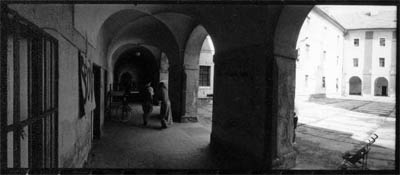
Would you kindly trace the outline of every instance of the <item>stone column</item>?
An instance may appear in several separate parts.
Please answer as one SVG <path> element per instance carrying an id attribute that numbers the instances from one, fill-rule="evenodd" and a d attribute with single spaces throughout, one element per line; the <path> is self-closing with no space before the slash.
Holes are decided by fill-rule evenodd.
<path id="1" fill-rule="evenodd" d="M 185 101 L 184 110 L 185 112 L 181 120 L 183 122 L 196 122 L 198 121 L 197 116 L 197 97 L 199 82 L 199 66 L 197 65 L 189 65 L 185 64 L 184 66 L 184 70 L 185 76 L 184 74 L 185 79 L 184 83 L 185 85 L 183 90 L 184 92 L 184 97 Z"/>
<path id="2" fill-rule="evenodd" d="M 289 56 L 274 54 L 274 60 L 272 64 L 273 74 L 273 107 L 274 119 L 273 121 L 276 125 L 274 129 L 276 140 L 272 142 L 275 144 L 275 150 L 274 154 L 275 158 L 273 161 L 273 168 L 281 169 L 285 169 L 290 168 L 295 166 L 296 158 L 296 153 L 293 147 L 292 141 L 293 137 L 294 125 L 293 119 L 295 90 L 295 68 L 296 60 L 295 55 Z"/>
<path id="3" fill-rule="evenodd" d="M 163 53 L 161 54 L 160 63 L 160 81 L 164 81 L 163 82 L 167 83 L 166 85 L 168 88 L 168 71 L 169 65 L 167 55 L 166 57 L 165 53 Z"/>
<path id="4" fill-rule="evenodd" d="M 184 75 L 184 70 L 183 65 L 175 64 L 171 64 L 170 66 L 169 64 L 168 75 L 168 90 L 169 96 L 171 103 L 171 108 L 173 120 L 180 123 L 182 114 L 184 114 L 183 107 L 184 102 L 182 97 L 183 93 L 182 94 Z"/>
<path id="5" fill-rule="evenodd" d="M 229 154 L 233 154 L 244 162 L 242 166 L 252 168 L 267 168 L 271 165 L 270 161 L 272 152 L 270 139 L 271 137 L 270 126 L 273 115 L 267 112 L 271 107 L 271 99 L 267 97 L 268 89 L 266 72 L 268 55 L 266 53 L 267 49 L 265 45 L 252 45 L 245 47 L 237 48 L 223 52 L 219 51 L 214 55 L 215 71 L 214 75 L 213 120 L 211 138 L 211 144 L 212 148 L 220 150 Z"/>

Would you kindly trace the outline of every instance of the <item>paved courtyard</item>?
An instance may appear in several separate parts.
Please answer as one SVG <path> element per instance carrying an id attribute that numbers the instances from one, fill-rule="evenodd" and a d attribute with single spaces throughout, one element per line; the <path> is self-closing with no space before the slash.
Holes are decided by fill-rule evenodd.
<path id="1" fill-rule="evenodd" d="M 198 108 L 199 118 L 199 123 L 175 123 L 167 129 L 161 130 L 159 121 L 155 118 L 159 112 L 159 106 L 155 108 L 146 127 L 142 126 L 141 109 L 140 105 L 132 105 L 135 115 L 129 122 L 123 123 L 110 121 L 105 123 L 103 138 L 95 143 L 88 160 L 87 168 L 124 168 L 147 169 L 228 169 L 246 167 L 245 162 L 232 158 L 227 158 L 220 154 L 212 151 L 209 147 L 211 128 L 212 103 L 205 103 Z M 295 148 L 299 153 L 297 160 L 297 166 L 293 169 L 336 169 L 341 163 L 341 156 L 345 151 L 357 148 L 374 133 L 380 136 L 372 147 L 369 157 L 368 165 L 369 169 L 394 169 L 394 162 L 395 118 L 390 116 L 391 112 L 385 112 L 386 116 L 377 114 L 381 106 L 393 109 L 387 105 L 382 105 L 378 103 L 370 103 L 366 104 L 358 101 L 340 100 L 333 103 L 331 99 L 308 102 L 297 102 L 300 114 Z M 367 113 L 358 111 L 364 105 L 370 105 L 371 112 Z"/>
<path id="2" fill-rule="evenodd" d="M 342 99 L 314 99 L 311 101 L 297 101 L 296 104 L 299 110 L 299 123 L 297 131 L 297 142 L 296 147 L 299 152 L 296 169 L 335 169 L 342 161 L 341 157 L 344 152 L 355 149 L 366 143 L 367 139 L 371 137 L 373 133 L 377 134 L 379 137 L 373 145 L 369 154 L 368 165 L 368 169 L 394 169 L 395 151 L 395 126 L 394 103 L 365 101 Z"/>

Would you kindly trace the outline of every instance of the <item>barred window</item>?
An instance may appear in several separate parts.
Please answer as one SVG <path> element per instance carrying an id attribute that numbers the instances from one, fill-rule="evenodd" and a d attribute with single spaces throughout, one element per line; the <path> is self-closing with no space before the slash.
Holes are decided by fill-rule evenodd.
<path id="1" fill-rule="evenodd" d="M 200 66 L 199 74 L 200 72 L 199 79 L 199 86 L 210 86 L 210 70 L 211 66 Z"/>

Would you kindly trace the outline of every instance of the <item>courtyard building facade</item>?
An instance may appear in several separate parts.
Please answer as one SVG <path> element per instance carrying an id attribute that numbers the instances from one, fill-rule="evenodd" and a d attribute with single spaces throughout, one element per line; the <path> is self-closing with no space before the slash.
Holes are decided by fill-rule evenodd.
<path id="1" fill-rule="evenodd" d="M 361 98 L 370 99 L 377 96 L 381 96 L 385 97 L 389 100 L 394 101 L 395 95 L 396 49 L 396 24 L 394 20 L 396 12 L 394 8 L 381 9 L 378 11 L 367 10 L 359 12 L 332 15 L 328 6 L 316 6 L 311 11 L 305 20 L 299 35 L 299 39 L 297 43 L 298 55 L 296 82 L 296 97 L 308 99 L 306 98 L 317 96 L 337 98 L 338 97 L 357 96 L 361 96 Z"/>

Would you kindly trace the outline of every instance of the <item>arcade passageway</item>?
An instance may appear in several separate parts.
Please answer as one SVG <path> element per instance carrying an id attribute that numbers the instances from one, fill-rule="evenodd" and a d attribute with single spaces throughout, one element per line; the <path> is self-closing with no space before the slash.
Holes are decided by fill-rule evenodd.
<path id="1" fill-rule="evenodd" d="M 85 168 L 119 168 L 128 169 L 132 168 L 139 169 L 201 169 L 205 170 L 210 169 L 245 169 L 252 165 L 248 162 L 239 157 L 230 156 L 229 159 L 223 152 L 213 152 L 210 146 L 210 139 L 211 127 L 208 123 L 206 117 L 199 117 L 199 123 L 175 123 L 167 129 L 160 129 L 160 122 L 157 118 L 160 108 L 156 106 L 153 112 L 150 116 L 148 126 L 143 126 L 141 116 L 143 112 L 139 104 L 130 104 L 134 112 L 134 115 L 129 122 L 124 123 L 113 121 L 107 122 L 104 127 L 104 134 L 101 140 L 95 142 L 92 150 L 89 154 L 88 162 Z M 205 105 L 200 115 L 205 116 L 210 116 L 210 105 Z"/>
<path id="2" fill-rule="evenodd" d="M 297 153 L 292 142 L 294 135 L 294 117 L 297 50 L 296 45 L 301 27 L 313 5 L 287 5 L 284 1 L 273 4 L 173 4 L 100 4 L 95 4 L 14 4 L 0 3 L 0 165 L 2 169 L 40 168 L 97 168 L 204 169 L 286 170 L 296 166 Z M 126 93 L 134 99 L 141 99 L 140 92 L 149 81 L 156 92 L 161 81 L 167 85 L 173 123 L 168 129 L 160 130 L 156 117 L 159 111 L 156 100 L 152 103 L 156 106 L 147 127 L 142 127 L 142 110 L 137 101 L 131 99 L 134 116 L 128 123 L 114 122 L 109 115 L 111 107 L 119 107 Z M 212 62 L 212 71 L 199 61 L 203 44 L 206 38 L 210 38 L 214 47 L 207 62 Z M 205 98 L 213 98 L 202 101 L 197 98 L 202 85 Z M 199 108 L 200 103 L 206 103 L 213 110 Z"/>

